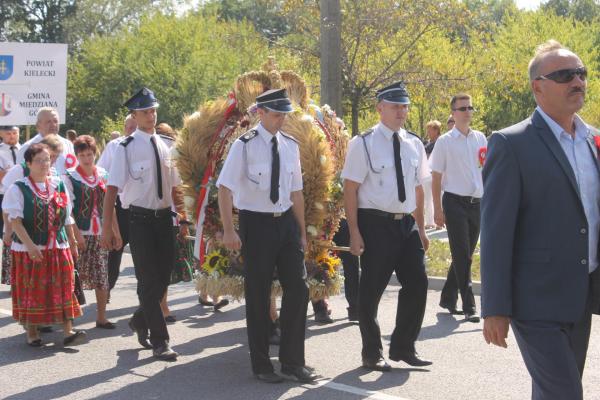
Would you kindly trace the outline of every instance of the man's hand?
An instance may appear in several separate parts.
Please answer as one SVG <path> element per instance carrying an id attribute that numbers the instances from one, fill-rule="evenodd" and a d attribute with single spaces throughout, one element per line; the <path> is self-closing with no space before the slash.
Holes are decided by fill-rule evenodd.
<path id="1" fill-rule="evenodd" d="M 484 321 L 483 335 L 487 344 L 493 344 L 500 347 L 507 348 L 506 337 L 507 339 L 508 334 L 510 319 L 509 317 L 501 316 L 491 316 L 485 318 Z"/>
<path id="2" fill-rule="evenodd" d="M 301 243 L 302 249 L 306 255 L 307 251 L 308 253 L 308 242 L 306 236 L 301 236 Z"/>
<path id="3" fill-rule="evenodd" d="M 362 237 L 359 231 L 358 230 L 350 233 L 350 253 L 356 256 L 361 256 L 364 251 L 364 242 Z"/>
<path id="4" fill-rule="evenodd" d="M 229 231 L 229 230 L 224 232 L 222 242 L 225 247 L 230 250 L 236 250 L 236 251 L 241 249 L 241 241 L 237 233 L 233 230 Z"/>
<path id="5" fill-rule="evenodd" d="M 445 225 L 445 218 L 444 213 L 442 209 L 435 209 L 434 212 L 434 221 L 437 226 L 441 228 L 443 228 Z"/>
<path id="6" fill-rule="evenodd" d="M 425 230 L 420 228 L 419 231 L 419 235 L 422 242 L 423 248 L 426 253 L 429 247 L 429 240 Z"/>

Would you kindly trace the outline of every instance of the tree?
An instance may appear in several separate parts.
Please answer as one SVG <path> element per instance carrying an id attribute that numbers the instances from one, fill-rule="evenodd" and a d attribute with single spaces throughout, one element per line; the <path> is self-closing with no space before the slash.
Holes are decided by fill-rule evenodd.
<path id="1" fill-rule="evenodd" d="M 0 37 L 6 40 L 14 41 L 35 42 L 64 43 L 66 38 L 66 32 L 63 24 L 64 20 L 75 13 L 76 0 L 3 0 L 0 6 Z"/>

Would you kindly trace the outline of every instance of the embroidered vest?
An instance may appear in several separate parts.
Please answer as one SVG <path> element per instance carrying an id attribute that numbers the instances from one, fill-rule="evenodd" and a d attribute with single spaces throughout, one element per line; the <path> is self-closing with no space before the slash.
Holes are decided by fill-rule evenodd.
<path id="1" fill-rule="evenodd" d="M 103 203 L 105 192 L 101 189 L 100 185 L 97 185 L 93 188 L 76 179 L 71 174 L 67 174 L 72 183 L 74 195 L 73 202 L 73 213 L 78 228 L 85 231 L 90 230 L 94 207 L 96 207 L 98 215 L 101 217 L 103 212 Z"/>
<path id="2" fill-rule="evenodd" d="M 40 199 L 26 183 L 21 181 L 15 182 L 24 196 L 23 225 L 32 240 L 36 245 L 45 246 L 48 244 L 50 228 L 54 227 L 56 230 L 56 239 L 58 243 L 65 243 L 67 240 L 67 235 L 64 227 L 67 217 L 67 213 L 66 208 L 58 208 L 52 200 L 47 203 Z M 55 190 L 60 193 L 65 193 L 64 185 L 61 181 Z M 13 240 L 18 243 L 23 243 L 13 232 Z M 53 221 L 49 221 L 49 213 L 54 215 Z"/>

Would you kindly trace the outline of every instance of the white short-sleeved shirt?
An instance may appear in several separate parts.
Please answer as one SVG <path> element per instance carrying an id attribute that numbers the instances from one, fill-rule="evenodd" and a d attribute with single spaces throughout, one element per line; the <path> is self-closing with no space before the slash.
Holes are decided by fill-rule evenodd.
<path id="1" fill-rule="evenodd" d="M 88 181 L 82 178 L 76 168 L 68 169 L 68 175 L 64 177 L 63 181 L 71 199 L 75 201 L 75 196 L 73 188 L 73 184 L 69 176 L 78 181 L 91 188 L 95 188 L 102 181 L 106 185 L 108 177 L 107 171 L 103 168 L 97 166 L 98 179 L 92 183 L 88 182 L 89 180 L 93 180 L 94 176 L 87 176 Z M 99 229 L 97 235 L 101 234 L 102 225 L 101 220 L 102 216 L 97 207 L 92 212 L 92 223 L 88 230 L 81 230 L 81 235 L 95 235 L 92 228 L 94 221 L 96 223 Z"/>
<path id="2" fill-rule="evenodd" d="M 119 191 L 123 209 L 127 209 L 131 205 L 155 210 L 159 209 L 170 208 L 173 203 L 171 191 L 173 187 L 179 185 L 181 181 L 174 162 L 171 157 L 171 153 L 169 147 L 158 134 L 149 134 L 137 129 L 128 139 L 124 139 L 117 147 L 109 171 L 108 185 L 117 187 Z M 156 168 L 154 150 L 150 141 L 154 137 L 161 162 L 162 188 L 162 200 L 158 197 Z"/>
<path id="3" fill-rule="evenodd" d="M 57 135 L 63 147 L 61 155 L 57 159 L 54 165 L 60 175 L 64 175 L 68 168 L 77 166 L 77 162 L 75 157 L 74 148 L 72 142 L 66 139 L 59 135 Z M 41 142 L 44 138 L 39 132 L 38 134 L 28 141 L 23 144 L 20 149 L 17 156 L 17 163 L 21 163 L 24 159 L 24 154 L 28 147 L 32 144 Z M 72 155 L 71 160 L 74 160 L 74 165 L 67 165 L 66 163 L 67 157 L 70 153 Z"/>
<path id="4" fill-rule="evenodd" d="M 457 128 L 453 128 L 452 130 L 439 137 L 429 160 L 432 171 L 442 174 L 442 190 L 451 193 L 462 196 L 470 196 L 479 198 L 483 196 L 482 166 L 480 160 L 480 152 L 487 148 L 487 140 L 484 134 L 478 131 L 470 130 L 466 136 L 461 133 Z"/>
<path id="5" fill-rule="evenodd" d="M 97 167 L 101 167 L 106 170 L 110 170 L 111 163 L 115 152 L 119 144 L 122 140 L 126 138 L 124 135 L 123 137 L 119 137 L 108 142 L 105 147 L 101 155 L 96 164 Z"/>
<path id="6" fill-rule="evenodd" d="M 0 170 L 7 172 L 16 164 L 13 160 L 11 149 L 11 146 L 4 143 L 0 143 Z M 15 155 L 17 155 L 19 150 L 21 146 L 18 143 L 13 146 L 15 149 Z M 5 188 L 0 183 L 0 194 L 5 194 Z"/>
<path id="7" fill-rule="evenodd" d="M 232 191 L 234 205 L 237 209 L 259 212 L 283 212 L 292 207 L 291 192 L 303 190 L 299 148 L 296 141 L 282 133 L 278 132 L 274 135 L 269 132 L 259 123 L 256 127 L 257 135 L 244 142 L 242 138 L 253 136 L 250 131 L 234 142 L 231 147 L 217 182 L 217 186 L 224 186 Z M 277 138 L 280 159 L 279 198 L 275 205 L 270 199 L 271 166 L 272 162 L 272 141 L 273 135 Z"/>
<path id="8" fill-rule="evenodd" d="M 11 221 L 17 218 L 23 218 L 24 214 L 24 197 L 20 188 L 15 183 L 8 188 L 3 201 L 3 212 L 7 214 L 10 222 Z M 72 212 L 72 203 L 68 191 L 66 191 L 67 201 L 66 212 L 69 217 L 66 220 L 65 225 L 70 225 L 74 223 L 74 220 L 70 217 Z M 60 177 L 54 176 L 49 177 L 50 192 L 50 196 L 52 196 L 61 181 Z M 26 252 L 27 250 L 26 245 L 12 241 L 11 250 L 21 252 Z M 49 248 L 69 248 L 68 242 L 63 243 L 59 243 L 55 240 L 53 244 L 51 244 Z M 28 178 L 23 178 L 19 181 L 25 182 L 28 187 L 32 189 L 35 196 L 35 189 Z M 36 183 L 39 189 L 43 190 L 47 189 L 45 183 Z M 37 247 L 41 250 L 46 249 L 46 245 L 38 245 Z"/>
<path id="9" fill-rule="evenodd" d="M 404 202 L 399 202 L 394 158 L 393 141 L 394 132 L 383 124 L 379 123 L 373 129 L 373 133 L 363 136 L 355 136 L 349 143 L 344 166 L 341 177 L 360 184 L 358 191 L 358 208 L 375 209 L 391 213 L 412 213 L 416 208 L 416 194 L 414 189 L 430 178 L 430 172 L 424 147 L 420 139 L 402 129 L 398 132 L 400 143 L 400 154 L 404 179 L 406 198 Z"/>

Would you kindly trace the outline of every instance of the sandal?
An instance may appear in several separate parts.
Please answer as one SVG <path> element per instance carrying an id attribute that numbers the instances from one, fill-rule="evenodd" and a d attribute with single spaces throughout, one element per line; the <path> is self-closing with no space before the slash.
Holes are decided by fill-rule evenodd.
<path id="1" fill-rule="evenodd" d="M 39 337 L 38 339 L 35 339 L 31 340 L 27 339 L 27 344 L 32 347 L 41 347 L 42 345 L 42 341 Z"/>
<path id="2" fill-rule="evenodd" d="M 229 304 L 229 300 L 227 299 L 223 299 L 218 302 L 218 303 L 214 305 L 214 311 L 218 311 L 225 306 Z"/>
<path id="3" fill-rule="evenodd" d="M 86 337 L 86 332 L 82 330 L 83 331 L 77 331 L 73 334 L 64 338 L 63 341 L 63 345 L 66 346 L 76 345 L 80 344 L 84 342 Z"/>

